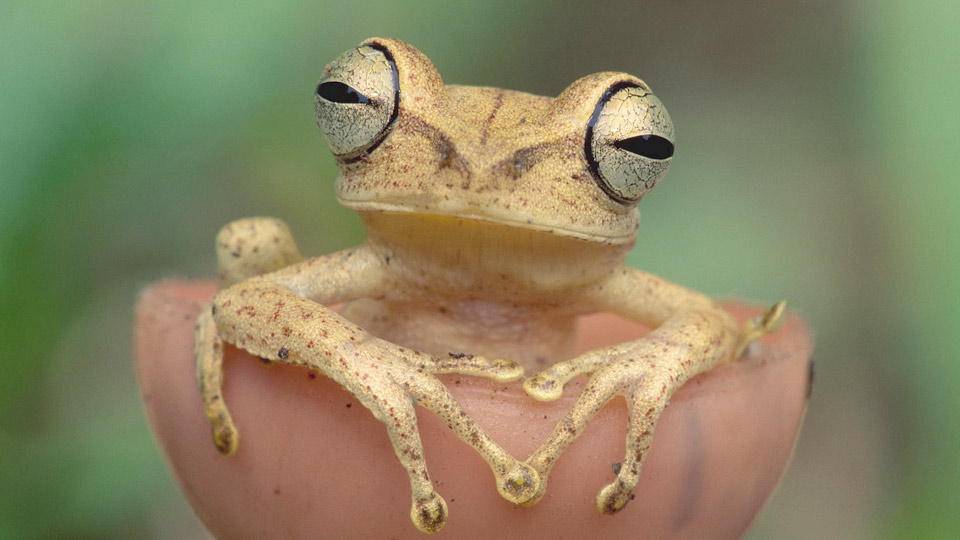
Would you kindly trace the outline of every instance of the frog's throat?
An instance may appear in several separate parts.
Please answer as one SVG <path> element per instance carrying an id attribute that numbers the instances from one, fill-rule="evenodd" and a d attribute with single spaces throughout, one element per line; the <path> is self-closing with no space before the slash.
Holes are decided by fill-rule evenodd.
<path id="1" fill-rule="evenodd" d="M 636 239 L 637 227 L 625 234 L 598 234 L 575 229 L 552 223 L 540 223 L 531 219 L 519 220 L 469 211 L 446 212 L 440 211 L 430 211 L 422 209 L 413 209 L 401 204 L 395 204 L 378 201 L 352 201 L 340 199 L 340 203 L 345 207 L 360 212 L 383 212 L 381 213 L 407 215 L 414 219 L 423 218 L 442 217 L 485 222 L 520 229 L 538 231 L 600 244 L 613 245 L 632 245 Z"/>

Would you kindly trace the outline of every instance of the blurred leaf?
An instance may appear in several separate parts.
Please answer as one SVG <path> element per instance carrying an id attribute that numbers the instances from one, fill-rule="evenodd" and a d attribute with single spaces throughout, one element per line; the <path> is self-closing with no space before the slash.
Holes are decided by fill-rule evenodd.
<path id="1" fill-rule="evenodd" d="M 889 239 L 891 248 L 899 253 L 898 282 L 890 292 L 897 314 L 893 332 L 902 333 L 895 342 L 894 363 L 885 367 L 890 370 L 897 401 L 888 405 L 896 424 L 898 462 L 897 481 L 891 493 L 896 511 L 888 516 L 889 538 L 956 538 L 960 533 L 960 460 L 956 455 L 960 442 L 960 399 L 955 389 L 960 378 L 960 343 L 953 337 L 960 323 L 960 212 L 955 201 L 960 200 L 960 163 L 957 159 L 960 113 L 954 106 L 960 71 L 945 66 L 944 59 L 960 57 L 960 42 L 954 32 L 960 22 L 960 4 L 890 2 L 864 13 L 866 36 L 874 54 L 869 57 L 863 94 L 871 132 L 867 135 L 877 144 L 887 186 L 903 210 L 892 216 L 897 234 Z"/>

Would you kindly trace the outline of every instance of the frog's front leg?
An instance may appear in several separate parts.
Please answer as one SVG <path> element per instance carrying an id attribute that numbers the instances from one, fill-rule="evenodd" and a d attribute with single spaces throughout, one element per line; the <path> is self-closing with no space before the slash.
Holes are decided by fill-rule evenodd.
<path id="1" fill-rule="evenodd" d="M 414 408 L 419 404 L 437 413 L 460 438 L 476 449 L 492 468 L 501 495 L 519 504 L 532 496 L 540 482 L 537 473 L 505 452 L 464 412 L 435 374 L 458 373 L 489 377 L 500 382 L 521 379 L 524 369 L 513 362 L 466 355 L 441 358 L 406 349 L 376 338 L 322 305 L 384 294 L 391 285 L 383 263 L 367 245 L 300 263 L 260 277 L 245 280 L 220 292 L 197 321 L 197 357 L 198 377 L 213 430 L 215 445 L 227 455 L 237 447 L 238 435 L 222 397 L 222 365 L 223 343 L 231 343 L 265 359 L 312 368 L 334 379 L 385 424 L 397 457 L 408 473 L 412 491 L 411 517 L 417 527 L 426 532 L 438 531 L 446 520 L 446 503 L 433 489 L 425 463 Z"/>
<path id="2" fill-rule="evenodd" d="M 642 463 L 651 445 L 656 424 L 671 395 L 690 378 L 732 358 L 741 341 L 759 337 L 759 330 L 767 331 L 783 307 L 774 306 L 765 318 L 738 335 L 732 317 L 705 297 L 641 272 L 625 269 L 604 283 L 592 293 L 592 300 L 599 308 L 621 314 L 656 329 L 642 339 L 592 351 L 571 360 L 559 363 L 526 381 L 523 388 L 537 400 L 551 400 L 560 396 L 564 384 L 578 374 L 593 374 L 578 399 L 557 425 L 549 437 L 527 461 L 542 476 L 539 492 L 526 504 L 533 504 L 544 494 L 548 474 L 556 461 L 568 446 L 577 438 L 596 413 L 615 396 L 624 396 L 628 406 L 628 423 L 624 458 L 615 480 L 601 489 L 597 498 L 597 509 L 604 514 L 615 513 L 625 506 L 637 484 Z"/>
<path id="3" fill-rule="evenodd" d="M 564 379 L 582 373 L 594 373 L 572 407 L 558 423 L 549 437 L 527 461 L 541 476 L 541 490 L 531 503 L 544 493 L 547 476 L 558 458 L 582 432 L 593 417 L 615 396 L 624 396 L 628 407 L 628 421 L 624 457 L 615 481 L 602 488 L 597 498 L 597 508 L 602 513 L 611 514 L 621 509 L 628 501 L 638 481 L 641 465 L 651 445 L 656 423 L 674 391 L 690 378 L 730 353 L 733 334 L 722 319 L 702 312 L 694 312 L 680 316 L 642 339 L 628 344 L 602 349 L 562 363 L 529 380 L 525 388 L 532 398 L 546 400 L 560 395 L 553 389 L 563 384 L 553 373 L 560 373 Z M 700 336 L 692 336 L 690 329 L 698 329 Z"/>
<path id="4" fill-rule="evenodd" d="M 276 218 L 257 217 L 237 220 L 222 227 L 215 241 L 218 266 L 218 279 L 220 287 L 224 288 L 241 281 L 277 270 L 299 262 L 303 259 L 290 230 L 284 222 Z M 195 331 L 194 351 L 196 360 L 196 374 L 204 405 L 205 413 L 211 423 L 215 445 L 222 454 L 230 455 L 236 450 L 238 443 L 238 433 L 231 416 L 222 398 L 223 372 L 222 367 L 224 343 L 218 334 L 210 303 L 201 312 L 198 318 Z"/>
<path id="5" fill-rule="evenodd" d="M 321 302 L 336 303 L 375 293 L 372 289 L 385 282 L 380 261 L 365 247 L 342 251 L 300 263 L 303 259 L 288 227 L 283 221 L 273 218 L 258 217 L 236 220 L 223 227 L 216 238 L 216 250 L 220 287 L 225 288 L 253 277 L 269 274 L 271 282 Z M 223 341 L 218 331 L 212 304 L 208 304 L 198 317 L 195 334 L 196 375 L 203 399 L 205 412 L 211 423 L 215 445 L 222 454 L 231 455 L 237 448 L 239 435 L 222 397 L 223 373 Z"/>
<path id="6" fill-rule="evenodd" d="M 502 495 L 516 502 L 527 500 L 537 488 L 539 477 L 529 466 L 518 462 L 494 442 L 462 409 L 433 373 L 450 372 L 487 376 L 499 380 L 516 380 L 522 376 L 523 369 L 510 361 L 493 361 L 477 356 L 461 359 L 439 358 L 403 348 L 375 337 L 322 305 L 269 281 L 275 274 L 240 282 L 214 297 L 212 311 L 218 332 L 223 340 L 268 360 L 308 367 L 329 376 L 350 392 L 386 426 L 397 457 L 408 473 L 412 491 L 411 516 L 416 526 L 427 533 L 439 530 L 446 518 L 446 504 L 433 489 L 424 459 L 415 412 L 415 405 L 422 405 L 437 414 L 459 437 L 478 451 L 491 467 Z"/>

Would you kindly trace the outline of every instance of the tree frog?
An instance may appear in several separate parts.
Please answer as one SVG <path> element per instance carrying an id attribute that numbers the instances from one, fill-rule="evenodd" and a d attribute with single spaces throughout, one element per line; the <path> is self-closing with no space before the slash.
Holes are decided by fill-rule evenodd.
<path id="1" fill-rule="evenodd" d="M 544 495 L 552 466 L 598 411 L 616 395 L 627 398 L 626 452 L 615 479 L 600 491 L 596 503 L 600 513 L 615 513 L 629 501 L 658 419 L 673 392 L 691 377 L 737 357 L 749 341 L 770 330 L 784 307 L 780 303 L 739 332 L 732 317 L 709 298 L 623 264 L 638 231 L 638 202 L 663 178 L 674 153 L 674 129 L 666 109 L 644 81 L 625 73 L 603 72 L 579 78 L 554 99 L 494 88 L 444 85 L 434 65 L 416 48 L 397 40 L 371 38 L 327 65 L 315 93 L 316 121 L 341 170 L 334 187 L 340 203 L 360 214 L 368 235 L 362 246 L 305 260 L 283 222 L 266 218 L 243 219 L 223 227 L 216 244 L 222 289 L 198 318 L 196 338 L 197 376 L 217 449 L 228 456 L 238 447 L 238 433 L 223 399 L 222 349 L 227 342 L 269 361 L 305 366 L 335 380 L 384 424 L 399 461 L 408 474 L 412 492 L 411 519 L 421 531 L 436 532 L 447 520 L 446 502 L 435 492 L 423 455 L 415 407 L 432 410 L 489 464 L 501 495 L 515 504 L 532 505 Z M 523 380 L 523 389 L 535 400 L 555 400 L 574 376 L 589 375 L 589 383 L 540 448 L 522 461 L 509 454 L 464 412 L 436 375 L 446 373 L 473 375 L 504 382 Z M 575 318 L 597 311 L 615 313 L 653 328 L 646 337 L 572 356 Z"/>

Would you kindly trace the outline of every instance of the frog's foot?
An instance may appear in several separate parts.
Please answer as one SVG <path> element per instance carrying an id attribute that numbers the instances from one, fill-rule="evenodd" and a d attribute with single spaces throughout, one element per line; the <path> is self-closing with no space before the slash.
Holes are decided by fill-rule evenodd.
<path id="1" fill-rule="evenodd" d="M 359 327 L 319 304 L 262 279 L 252 279 L 220 292 L 213 300 L 213 309 L 201 316 L 199 342 L 207 341 L 207 333 L 214 336 L 219 332 L 222 339 L 266 360 L 308 367 L 327 375 L 356 397 L 386 428 L 398 460 L 408 473 L 412 494 L 411 515 L 417 528 L 426 532 L 437 532 L 446 520 L 446 505 L 434 490 L 425 462 L 415 409 L 418 404 L 435 413 L 465 442 L 476 450 L 489 464 L 501 493 L 511 501 L 522 502 L 539 487 L 539 477 L 535 471 L 517 461 L 491 439 L 460 406 L 434 372 L 478 374 L 495 378 L 517 379 L 523 370 L 511 362 L 499 360 L 489 361 L 479 356 L 457 355 L 440 358 L 403 348 L 372 336 Z M 221 381 L 218 355 L 198 355 L 198 370 L 202 386 L 213 380 L 205 394 L 213 394 Z M 213 400 L 214 408 L 223 406 Z"/>
<path id="2" fill-rule="evenodd" d="M 557 424 L 548 438 L 526 462 L 541 475 L 541 483 L 537 492 L 526 504 L 535 504 L 544 495 L 550 470 L 565 450 L 583 431 L 589 422 L 610 400 L 619 395 L 626 397 L 628 404 L 628 424 L 625 455 L 616 480 L 602 489 L 597 498 L 597 507 L 601 513 L 610 514 L 619 511 L 632 497 L 632 491 L 636 487 L 643 459 L 652 442 L 654 427 L 671 394 L 679 385 L 682 378 L 676 369 L 667 367 L 679 365 L 675 358 L 664 358 L 664 341 L 645 340 L 646 349 L 638 348 L 630 352 L 623 352 L 596 370 L 571 408 Z M 596 362 L 591 361 L 582 366 L 573 365 L 562 368 L 565 371 L 584 372 Z"/>
<path id="3" fill-rule="evenodd" d="M 637 485 L 643 460 L 651 446 L 655 426 L 667 402 L 670 393 L 663 389 L 668 388 L 665 381 L 658 389 L 645 385 L 628 397 L 628 425 L 624 458 L 618 469 L 616 479 L 605 486 L 599 491 L 596 502 L 597 510 L 603 514 L 613 514 L 621 510 L 633 497 L 633 491 Z"/>
<path id="4" fill-rule="evenodd" d="M 556 461 L 565 450 L 585 428 L 589 421 L 606 402 L 610 398 L 604 398 L 605 394 L 602 382 L 595 376 L 587 385 L 580 397 L 554 428 L 549 437 L 525 462 L 540 475 L 540 483 L 536 492 L 524 504 L 529 506 L 535 504 L 541 500 L 546 491 L 549 474 Z"/>
<path id="5" fill-rule="evenodd" d="M 498 491 L 506 499 L 516 504 L 521 504 L 532 498 L 539 488 L 540 480 L 538 473 L 525 463 L 520 463 L 493 441 L 489 436 L 472 418 L 467 415 L 442 383 L 432 374 L 422 372 L 424 365 L 436 370 L 438 364 L 444 364 L 443 372 L 478 374 L 476 365 L 469 363 L 463 370 L 449 366 L 449 360 L 441 358 L 432 359 L 429 355 L 408 351 L 410 365 L 402 365 L 390 376 L 420 405 L 430 410 L 443 420 L 458 437 L 475 449 L 488 464 L 493 472 Z M 522 367 L 507 366 L 506 373 L 522 374 Z M 490 363 L 489 367 L 499 373 L 498 360 Z M 471 361 L 487 362 L 476 355 Z M 489 376 L 484 370 L 480 375 Z M 457 360 L 468 360 L 464 357 Z"/>
<path id="6" fill-rule="evenodd" d="M 198 319 L 195 331 L 195 344 L 196 374 L 203 401 L 205 414 L 211 423 L 214 443 L 219 452 L 225 455 L 232 455 L 238 446 L 239 435 L 222 397 L 223 373 L 222 369 L 223 351 L 223 342 L 218 336 L 210 305 L 207 305 L 202 311 Z"/>
<path id="7" fill-rule="evenodd" d="M 448 511 L 445 501 L 434 489 L 426 464 L 418 427 L 414 401 L 420 393 L 419 391 L 409 392 L 389 378 L 370 377 L 365 379 L 362 374 L 355 380 L 345 380 L 335 377 L 344 387 L 352 392 L 373 414 L 376 418 L 384 422 L 396 456 L 407 473 L 411 488 L 411 519 L 416 527 L 423 532 L 432 533 L 439 531 L 446 522 Z M 354 382 L 363 381 L 366 392 L 358 392 Z M 361 373 L 359 366 L 351 362 L 346 362 L 357 374 Z M 419 383 L 413 383 L 419 388 Z"/>
<path id="8" fill-rule="evenodd" d="M 217 236 L 216 243 L 220 286 L 224 288 L 249 278 L 271 272 L 303 260 L 290 230 L 283 221 L 275 218 L 257 217 L 236 220 L 223 227 Z"/>
<path id="9" fill-rule="evenodd" d="M 420 405 L 435 413 L 464 441 L 480 453 L 492 470 L 499 491 L 506 499 L 519 503 L 532 495 L 540 481 L 536 472 L 516 460 L 494 442 L 462 409 L 444 385 L 433 375 L 421 372 L 414 361 L 414 365 L 398 363 L 387 366 L 388 381 L 376 380 L 372 377 L 363 379 L 370 391 L 358 396 L 386 426 L 396 454 L 402 466 L 407 470 L 412 492 L 411 518 L 418 529 L 430 533 L 438 531 L 444 525 L 447 515 L 446 503 L 434 490 L 425 461 L 414 406 Z"/>
<path id="10" fill-rule="evenodd" d="M 737 345 L 735 349 L 734 358 L 740 358 L 743 354 L 750 343 L 768 333 L 777 330 L 782 322 L 782 317 L 787 305 L 786 301 L 780 301 L 770 307 L 760 315 L 750 319 L 744 325 L 737 338 Z"/>
<path id="11" fill-rule="evenodd" d="M 462 439 L 473 446 L 475 441 L 479 444 L 476 448 L 492 468 L 499 493 L 506 499 L 516 504 L 523 504 L 536 494 L 540 484 L 539 474 L 526 464 L 517 461 L 500 448 L 467 416 L 447 415 L 447 411 L 458 411 L 460 407 L 441 383 L 438 389 L 434 379 L 410 386 L 408 390 L 419 403 L 439 415 Z M 437 357 L 416 353 L 409 360 L 416 369 L 433 374 L 454 373 L 488 378 L 500 382 L 511 382 L 521 379 L 525 369 L 515 362 L 502 359 L 488 360 L 484 356 L 449 352 L 448 357 Z M 415 391 L 418 387 L 433 388 L 429 392 Z"/>
<path id="12" fill-rule="evenodd" d="M 619 346 L 614 346 L 594 350 L 575 358 L 557 363 L 524 381 L 523 388 L 528 395 L 538 401 L 552 401 L 561 397 L 564 385 L 577 375 L 591 373 L 602 367 L 610 358 L 618 354 Z"/>

